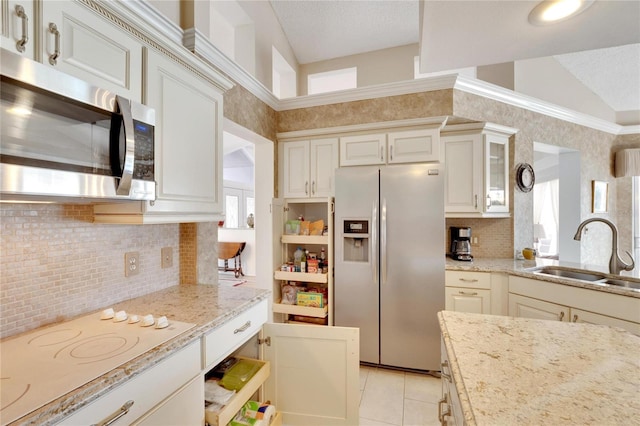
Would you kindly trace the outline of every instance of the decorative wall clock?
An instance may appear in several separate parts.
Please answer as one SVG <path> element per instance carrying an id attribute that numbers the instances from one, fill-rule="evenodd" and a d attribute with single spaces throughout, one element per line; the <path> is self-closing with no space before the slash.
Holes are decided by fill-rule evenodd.
<path id="1" fill-rule="evenodd" d="M 516 184 L 518 189 L 523 192 L 529 192 L 532 190 L 535 183 L 535 175 L 533 169 L 531 165 L 527 163 L 521 163 L 517 165 L 516 174 Z"/>

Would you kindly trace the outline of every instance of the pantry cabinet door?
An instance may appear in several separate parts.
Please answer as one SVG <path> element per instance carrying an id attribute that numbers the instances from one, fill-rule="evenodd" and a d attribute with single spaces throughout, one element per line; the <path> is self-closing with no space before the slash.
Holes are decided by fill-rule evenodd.
<path id="1" fill-rule="evenodd" d="M 359 412 L 359 330 L 355 328 L 268 323 L 263 326 L 263 336 L 270 339 L 270 343 L 261 345 L 263 351 L 262 358 L 271 362 L 271 374 L 265 385 L 265 399 L 271 401 L 283 415 L 283 424 L 292 425 L 358 425 Z"/>
<path id="2" fill-rule="evenodd" d="M 309 141 L 298 141 L 296 142 L 289 142 L 282 144 L 283 148 L 283 165 L 284 175 L 283 196 L 286 198 L 302 198 L 309 197 L 310 192 L 309 171 Z"/>
<path id="3" fill-rule="evenodd" d="M 335 192 L 334 183 L 335 169 L 339 166 L 338 138 L 327 138 L 310 141 L 310 167 L 311 189 L 311 197 L 328 197 L 333 196 Z"/>

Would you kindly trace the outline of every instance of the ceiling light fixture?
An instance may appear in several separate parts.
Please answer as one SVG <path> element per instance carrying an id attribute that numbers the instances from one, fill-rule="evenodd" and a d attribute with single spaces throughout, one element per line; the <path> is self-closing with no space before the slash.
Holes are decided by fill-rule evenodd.
<path id="1" fill-rule="evenodd" d="M 545 0 L 538 4 L 530 13 L 528 19 L 531 24 L 538 25 L 545 25 L 554 23 L 568 19 L 582 12 L 592 5 L 594 0 Z"/>

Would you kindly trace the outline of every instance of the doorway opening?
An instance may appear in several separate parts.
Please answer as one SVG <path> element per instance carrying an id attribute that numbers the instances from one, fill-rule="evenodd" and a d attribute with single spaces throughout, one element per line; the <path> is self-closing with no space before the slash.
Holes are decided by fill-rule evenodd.
<path id="1" fill-rule="evenodd" d="M 580 223 L 580 155 L 579 151 L 547 144 L 534 142 L 534 168 L 536 175 L 536 179 L 534 187 L 534 215 L 533 219 L 534 235 L 534 245 L 538 248 L 539 256 L 571 262 L 580 262 L 580 244 L 573 240 L 573 236 Z"/>
<path id="2" fill-rule="evenodd" d="M 241 262 L 243 274 L 237 277 L 235 271 L 219 271 L 219 283 L 228 282 L 234 284 L 241 282 L 263 288 L 271 288 L 271 265 L 273 232 L 271 228 L 270 205 L 274 195 L 274 151 L 273 142 L 225 118 L 223 136 L 224 154 L 223 158 L 224 200 L 225 222 L 218 230 L 218 242 L 234 242 L 245 243 L 238 259 L 227 259 L 228 269 L 235 269 L 237 260 Z M 224 259 L 218 258 L 218 267 L 224 269 Z"/>

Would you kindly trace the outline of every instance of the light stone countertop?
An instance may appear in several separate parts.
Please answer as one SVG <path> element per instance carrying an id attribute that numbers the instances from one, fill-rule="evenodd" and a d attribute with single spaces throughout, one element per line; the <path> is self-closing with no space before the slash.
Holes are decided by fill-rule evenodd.
<path id="1" fill-rule="evenodd" d="M 627 288 L 564 278 L 560 277 L 537 274 L 535 274 L 527 269 L 545 266 L 554 265 L 561 266 L 577 270 L 587 270 L 599 272 L 608 277 L 621 279 L 638 279 L 633 277 L 621 276 L 609 274 L 607 269 L 600 266 L 589 265 L 538 258 L 534 260 L 524 260 L 484 258 L 474 258 L 472 262 L 464 261 L 457 261 L 447 257 L 446 262 L 446 270 L 455 271 L 487 272 L 502 273 L 577 287 L 627 296 L 636 298 L 640 298 L 640 291 L 636 291 Z"/>
<path id="2" fill-rule="evenodd" d="M 466 425 L 627 425 L 640 423 L 640 337 L 618 328 L 581 323 L 577 324 L 521 318 L 442 311 L 438 316 L 454 382 L 457 389 Z"/>
<path id="3" fill-rule="evenodd" d="M 174 352 L 197 340 L 210 331 L 217 328 L 268 297 L 271 293 L 267 290 L 241 286 L 231 287 L 212 285 L 179 285 L 113 305 L 114 311 L 139 312 L 152 313 L 156 316 L 164 315 L 170 320 L 196 324 L 193 328 L 171 340 L 116 368 L 100 377 L 49 403 L 12 423 L 12 425 L 45 425 L 54 424 L 123 383 L 158 363 Z"/>

